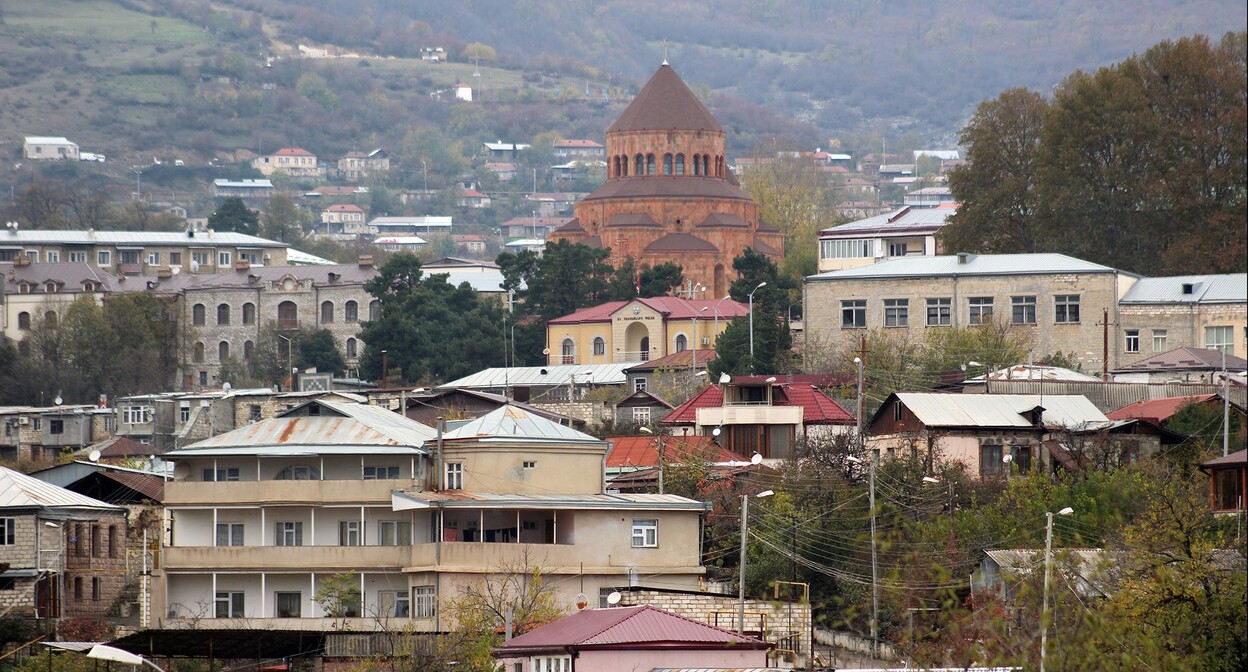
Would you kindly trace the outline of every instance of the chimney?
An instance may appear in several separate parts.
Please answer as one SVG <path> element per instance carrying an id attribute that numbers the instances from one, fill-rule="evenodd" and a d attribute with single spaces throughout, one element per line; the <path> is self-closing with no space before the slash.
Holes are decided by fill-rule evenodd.
<path id="1" fill-rule="evenodd" d="M 234 266 L 235 270 L 241 272 L 250 270 L 250 262 L 245 259 L 240 259 L 234 262 Z"/>
<path id="2" fill-rule="evenodd" d="M 258 284 L 261 278 L 257 275 L 253 274 L 248 274 L 248 282 L 253 285 Z"/>
<path id="3" fill-rule="evenodd" d="M 169 279 L 173 277 L 172 269 L 166 268 L 157 269 L 156 276 L 159 279 Z"/>
<path id="4" fill-rule="evenodd" d="M 372 267 L 374 264 L 374 259 L 372 255 L 359 255 L 358 260 L 358 265 L 361 267 Z"/>
<path id="5" fill-rule="evenodd" d="M 957 253 L 957 263 L 960 265 L 964 265 L 969 263 L 973 259 L 974 255 L 965 252 Z"/>

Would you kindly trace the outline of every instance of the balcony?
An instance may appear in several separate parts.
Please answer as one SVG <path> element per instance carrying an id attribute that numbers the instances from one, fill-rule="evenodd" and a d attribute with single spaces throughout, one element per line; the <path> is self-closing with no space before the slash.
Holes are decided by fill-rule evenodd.
<path id="1" fill-rule="evenodd" d="M 166 484 L 165 507 L 195 505 L 232 505 L 247 504 L 260 505 L 277 502 L 288 505 L 306 504 L 311 505 L 355 504 L 371 502 L 390 502 L 391 491 L 409 489 L 422 485 L 419 479 L 382 479 L 378 480 L 284 480 L 221 482 L 185 481 L 173 481 Z"/>
<path id="2" fill-rule="evenodd" d="M 403 567 L 410 558 L 413 546 L 300 546 L 296 547 L 258 546 L 201 547 L 166 547 L 165 552 L 165 566 L 168 570 L 180 572 L 193 571 L 232 571 L 249 570 L 274 572 L 295 570 L 300 571 L 337 572 L 358 571 L 362 566 L 372 570 Z"/>

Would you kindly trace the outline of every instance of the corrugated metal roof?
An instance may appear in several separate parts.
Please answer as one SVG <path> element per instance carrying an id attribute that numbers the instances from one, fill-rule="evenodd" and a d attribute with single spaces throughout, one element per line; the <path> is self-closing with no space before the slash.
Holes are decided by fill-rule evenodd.
<path id="1" fill-rule="evenodd" d="M 1223 352 L 1215 349 L 1197 348 L 1183 346 L 1168 351 L 1150 356 L 1113 370 L 1113 373 L 1182 371 L 1217 371 L 1222 369 L 1223 361 Z M 1248 360 L 1231 354 L 1226 354 L 1225 363 L 1228 371 L 1242 371 L 1248 368 Z"/>
<path id="2" fill-rule="evenodd" d="M 36 509 L 54 511 L 59 510 L 94 511 L 111 513 L 124 512 L 124 508 L 117 507 L 102 501 L 87 497 L 48 483 L 5 467 L 0 467 L 0 509 Z"/>
<path id="3" fill-rule="evenodd" d="M 499 293 L 507 291 L 503 286 L 504 278 L 501 271 L 484 270 L 476 271 L 460 271 L 448 272 L 426 269 L 425 273 L 429 276 L 439 275 L 444 276 L 449 284 L 456 287 L 463 283 L 468 283 L 473 290 L 480 293 Z"/>
<path id="4" fill-rule="evenodd" d="M 851 414 L 813 385 L 806 383 L 787 383 L 778 382 L 770 384 L 781 392 L 774 398 L 772 405 L 778 407 L 800 406 L 803 410 L 803 425 L 840 424 L 854 424 L 855 420 Z M 716 408 L 724 406 L 724 393 L 721 385 L 712 385 L 707 387 L 667 415 L 660 424 L 667 425 L 684 425 L 695 424 L 697 420 L 697 410 L 701 408 Z"/>
<path id="5" fill-rule="evenodd" d="M 968 379 L 963 382 L 983 382 L 986 376 L 995 380 L 1032 380 L 1102 382 L 1099 377 L 1087 375 L 1067 368 L 1050 366 L 1021 364 L 1007 367 Z"/>
<path id="6" fill-rule="evenodd" d="M 1108 424 L 1108 418 L 1085 397 L 1078 395 L 1032 395 L 911 393 L 899 392 L 895 396 L 926 426 L 947 427 L 1031 427 L 1033 423 L 1023 414 L 1037 407 L 1043 407 L 1042 423 L 1047 427 L 1062 427 L 1074 429 L 1085 429 Z"/>
<path id="7" fill-rule="evenodd" d="M 568 385 L 575 374 L 577 384 L 610 385 L 620 385 L 626 382 L 624 371 L 640 362 L 618 362 L 609 364 L 567 365 L 558 365 L 530 367 L 500 367 L 490 368 L 441 385 L 437 389 L 469 388 L 474 389 L 499 389 L 504 387 L 553 386 Z"/>
<path id="8" fill-rule="evenodd" d="M 1135 303 L 1143 304 L 1162 303 L 1248 303 L 1248 274 L 1224 274 L 1220 275 L 1196 275 L 1155 278 L 1142 278 L 1136 281 L 1119 302 L 1128 304 Z M 1191 288 L 1190 292 L 1184 293 L 1185 285 Z"/>
<path id="9" fill-rule="evenodd" d="M 584 610 L 509 640 L 497 650 L 502 656 L 517 652 L 551 649 L 608 647 L 627 644 L 636 649 L 646 649 L 648 645 L 665 647 L 677 643 L 688 645 L 705 644 L 708 648 L 767 649 L 771 647 L 769 643 L 696 621 L 647 605 Z"/>
<path id="10" fill-rule="evenodd" d="M 447 490 L 443 491 L 413 491 L 392 493 L 392 507 L 396 511 L 427 508 L 435 504 L 445 508 L 565 509 L 606 509 L 706 511 L 709 504 L 677 495 L 640 493 L 632 494 L 535 494 L 489 493 Z"/>
<path id="11" fill-rule="evenodd" d="M 964 263 L 959 263 L 959 255 L 920 257 L 900 257 L 862 267 L 828 272 L 807 277 L 806 281 L 829 281 L 877 278 L 924 278 L 946 276 L 1006 275 L 1025 275 L 1063 273 L 1126 273 L 1098 264 L 1055 253 L 1038 253 L 1033 254 L 966 255 Z"/>
<path id="12" fill-rule="evenodd" d="M 506 405 L 471 421 L 443 435 L 445 440 L 467 440 L 502 439 L 508 441 L 522 440 L 527 443 L 539 442 L 544 443 L 552 442 L 594 444 L 606 444 L 602 440 L 514 406 Z"/>
<path id="13" fill-rule="evenodd" d="M 228 245 L 242 247 L 288 247 L 285 243 L 234 232 L 209 231 L 197 231 L 193 238 L 183 232 L 123 231 L 83 231 L 42 229 L 16 231 L 9 229 L 0 231 L 0 243 L 11 242 L 26 244 L 139 245 L 177 245 L 182 246 L 207 245 Z"/>
<path id="14" fill-rule="evenodd" d="M 740 456 L 718 445 L 712 436 L 698 435 L 689 436 L 629 436 L 608 438 L 611 447 L 606 463 L 607 469 L 638 468 L 657 466 L 659 445 L 662 440 L 665 462 L 678 463 L 689 459 L 714 463 L 734 462 L 740 460 Z"/>
<path id="15" fill-rule="evenodd" d="M 329 454 L 345 452 L 360 452 L 357 448 L 364 447 L 371 451 L 385 448 L 400 449 L 399 452 L 426 452 L 421 449 L 425 442 L 436 438 L 436 430 L 381 407 L 324 400 L 315 400 L 292 409 L 274 418 L 260 421 L 167 453 L 171 460 L 184 456 L 201 456 L 220 453 L 222 449 L 229 449 L 232 454 Z M 314 405 L 322 408 L 321 415 L 304 415 L 304 409 Z"/>
<path id="16" fill-rule="evenodd" d="M 886 234 L 895 231 L 906 231 L 918 228 L 936 230 L 945 225 L 948 218 L 956 212 L 956 208 L 903 208 L 892 212 L 870 217 L 820 231 L 820 238 L 827 239 L 851 236 L 858 237 L 874 233 Z"/>

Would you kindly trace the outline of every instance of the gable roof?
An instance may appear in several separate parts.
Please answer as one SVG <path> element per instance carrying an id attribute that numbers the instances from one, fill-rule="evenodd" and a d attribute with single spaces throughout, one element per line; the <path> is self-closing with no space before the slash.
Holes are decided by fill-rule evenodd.
<path id="1" fill-rule="evenodd" d="M 635 436 L 613 437 L 607 439 L 611 446 L 606 463 L 607 468 L 640 468 L 658 466 L 659 439 L 663 441 L 664 463 L 677 463 L 690 459 L 714 463 L 740 462 L 741 456 L 725 449 L 715 442 L 714 437 L 705 435 L 684 435 L 655 437 L 651 436 Z"/>
<path id="2" fill-rule="evenodd" d="M 88 512 L 97 513 L 124 513 L 124 509 L 93 498 L 87 497 L 48 483 L 5 467 L 0 467 L 0 509 L 31 509 L 54 513 Z"/>
<path id="3" fill-rule="evenodd" d="M 626 370 L 626 373 L 635 373 L 662 370 L 680 370 L 693 368 L 693 357 L 696 351 L 698 368 L 702 369 L 717 357 L 717 351 L 712 347 L 704 347 L 698 350 L 688 349 L 673 353 L 663 357 L 649 360 Z M 720 318 L 729 320 L 733 318 L 720 312 Z"/>
<path id="4" fill-rule="evenodd" d="M 807 277 L 807 281 L 855 280 L 873 278 L 919 278 L 957 276 L 1010 276 L 1064 273 L 1121 273 L 1113 268 L 1056 253 L 1030 253 L 1026 254 L 968 254 L 937 256 L 900 257 L 861 267 L 827 272 Z"/>
<path id="5" fill-rule="evenodd" d="M 1114 370 L 1113 373 L 1180 371 L 1204 371 L 1221 370 L 1223 353 L 1217 349 L 1198 348 L 1184 346 L 1142 359 Z M 1248 368 L 1248 360 L 1227 353 L 1225 360 L 1228 371 L 1242 371 Z"/>
<path id="6" fill-rule="evenodd" d="M 510 442 L 521 441 L 528 443 L 594 443 L 603 444 L 601 440 L 572 428 L 559 424 L 539 415 L 515 406 L 506 405 L 460 426 L 444 435 L 446 441 L 464 440 L 481 441 L 498 440 Z"/>
<path id="7" fill-rule="evenodd" d="M 688 233 L 670 233 L 651 242 L 644 248 L 645 252 L 667 251 L 672 252 L 718 252 L 718 247 L 706 240 Z"/>
<path id="8" fill-rule="evenodd" d="M 509 640 L 496 650 L 502 656 L 547 650 L 588 649 L 722 649 L 731 647 L 754 650 L 769 649 L 771 644 L 702 623 L 647 605 L 584 610 Z"/>
<path id="9" fill-rule="evenodd" d="M 1042 424 L 1046 427 L 1063 427 L 1073 429 L 1091 429 L 1110 425 L 1109 419 L 1082 395 L 947 394 L 898 392 L 889 397 L 899 400 L 925 425 L 931 427 L 970 427 L 1027 428 L 1035 426 L 1024 414 L 1038 407 L 1043 407 Z M 887 399 L 871 420 L 872 424 L 886 411 L 892 413 Z"/>
<path id="10" fill-rule="evenodd" d="M 1180 408 L 1189 403 L 1203 403 L 1219 398 L 1218 394 L 1207 394 L 1203 395 L 1183 396 L 1141 400 L 1106 414 L 1110 420 L 1142 419 L 1155 424 L 1160 424 L 1170 419 Z"/>
<path id="11" fill-rule="evenodd" d="M 701 320 L 713 320 L 717 314 L 720 320 L 727 320 L 748 315 L 748 306 L 733 300 L 687 299 L 669 296 L 660 296 L 634 299 L 630 301 L 613 301 L 579 309 L 573 313 L 550 320 L 547 324 L 573 324 L 593 322 L 609 322 L 617 312 L 622 310 L 635 301 L 644 305 L 662 314 L 665 320 L 687 320 L 695 318 Z M 703 361 L 700 354 L 699 361 Z"/>
<path id="12" fill-rule="evenodd" d="M 821 230 L 819 234 L 820 238 L 831 239 L 845 237 L 860 237 L 866 234 L 877 233 L 881 235 L 924 232 L 933 232 L 941 229 L 955 212 L 957 208 L 913 208 L 908 206 L 898 210 Z"/>
<path id="13" fill-rule="evenodd" d="M 650 130 L 702 130 L 722 133 L 723 129 L 709 111 L 670 66 L 665 61 L 616 120 L 608 129 L 607 133 Z"/>
<path id="14" fill-rule="evenodd" d="M 781 393 L 773 400 L 773 406 L 799 406 L 803 408 L 803 425 L 854 424 L 855 417 L 829 397 L 809 383 L 797 383 L 777 382 L 770 385 Z M 717 384 L 707 387 L 671 412 L 660 424 L 667 425 L 688 425 L 695 424 L 697 420 L 697 408 L 718 408 L 723 406 L 723 386 Z"/>
<path id="15" fill-rule="evenodd" d="M 1248 274 L 1234 274 L 1174 276 L 1157 278 L 1141 278 L 1129 289 L 1119 302 L 1126 304 L 1194 303 L 1248 303 Z"/>

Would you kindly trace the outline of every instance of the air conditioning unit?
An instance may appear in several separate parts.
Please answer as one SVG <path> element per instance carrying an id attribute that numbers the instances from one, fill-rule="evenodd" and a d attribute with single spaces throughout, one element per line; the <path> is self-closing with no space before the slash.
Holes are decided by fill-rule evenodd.
<path id="1" fill-rule="evenodd" d="M 710 341 L 709 337 L 702 337 L 701 341 L 701 345 L 705 346 L 709 346 L 710 345 Z"/>
<path id="2" fill-rule="evenodd" d="M 19 420 L 19 424 L 22 425 L 26 425 L 30 424 L 30 419 L 27 417 L 21 417 Z"/>

